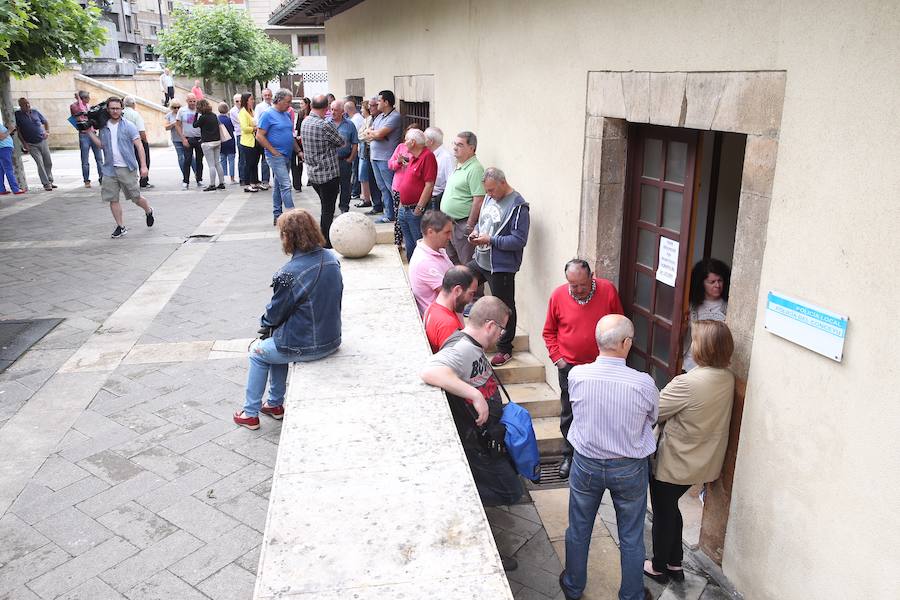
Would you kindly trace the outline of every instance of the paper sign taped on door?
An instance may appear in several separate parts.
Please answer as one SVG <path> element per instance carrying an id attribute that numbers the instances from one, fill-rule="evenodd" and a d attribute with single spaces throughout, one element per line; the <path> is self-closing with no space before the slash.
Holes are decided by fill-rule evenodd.
<path id="1" fill-rule="evenodd" d="M 661 235 L 660 239 L 658 267 L 656 273 L 656 279 L 664 284 L 674 287 L 676 282 L 679 250 L 679 242 Z"/>

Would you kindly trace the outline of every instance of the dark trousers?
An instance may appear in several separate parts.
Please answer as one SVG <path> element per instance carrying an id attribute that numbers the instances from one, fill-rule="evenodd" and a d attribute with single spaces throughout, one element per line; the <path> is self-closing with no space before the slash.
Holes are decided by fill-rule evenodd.
<path id="1" fill-rule="evenodd" d="M 199 137 L 187 137 L 188 145 L 184 147 L 184 159 L 182 163 L 183 183 L 188 184 L 193 161 L 196 160 L 196 175 L 198 184 L 203 179 L 203 156 L 201 146 L 201 142 Z"/>
<path id="2" fill-rule="evenodd" d="M 168 86 L 164 95 L 164 101 L 163 105 L 168 107 L 169 102 L 174 98 L 175 92 L 173 86 Z"/>
<path id="3" fill-rule="evenodd" d="M 149 172 L 150 160 L 149 143 L 143 140 L 141 141 L 144 152 L 145 158 L 145 164 Z M 149 182 L 149 174 L 145 177 L 140 177 L 139 183 L 141 187 L 146 187 Z"/>
<path id="4" fill-rule="evenodd" d="M 319 184 L 313 183 L 312 185 L 320 200 L 321 209 L 320 226 L 322 233 L 326 240 L 326 247 L 331 248 L 330 237 L 330 228 L 333 221 L 336 201 L 339 193 L 340 183 L 340 178 L 336 177 L 326 182 Z"/>
<path id="5" fill-rule="evenodd" d="M 567 435 L 572 423 L 573 417 L 568 388 L 568 375 L 573 365 L 568 365 L 564 368 L 558 369 L 558 373 L 560 390 L 560 402 L 561 406 L 560 415 L 560 430 L 565 443 L 565 448 L 562 455 L 571 457 L 573 453 L 573 446 L 568 442 Z"/>
<path id="6" fill-rule="evenodd" d="M 658 481 L 651 476 L 649 486 L 652 511 L 653 515 L 652 530 L 653 556 L 652 561 L 654 570 L 658 572 L 665 572 L 667 564 L 674 567 L 681 566 L 683 558 L 682 537 L 683 522 L 678 502 L 691 486 Z"/>
<path id="7" fill-rule="evenodd" d="M 487 507 L 513 504 L 522 496 L 523 492 L 522 484 L 510 460 L 503 456 L 495 457 L 467 448 L 465 452 L 482 504 Z"/>
<path id="8" fill-rule="evenodd" d="M 294 189 L 298 191 L 302 190 L 302 178 L 303 162 L 300 154 L 295 152 L 292 156 L 291 166 L 292 184 Z"/>
<path id="9" fill-rule="evenodd" d="M 512 354 L 512 343 L 515 336 L 517 316 L 515 302 L 515 273 L 505 273 L 497 272 L 491 273 L 481 268 L 473 258 L 467 265 L 479 280 L 480 286 L 487 282 L 490 286 L 492 295 L 503 301 L 511 311 L 504 333 L 497 342 L 497 351 Z"/>
<path id="10" fill-rule="evenodd" d="M 237 134 L 235 141 L 238 155 L 237 164 L 237 172 L 240 184 L 246 186 L 246 182 L 244 178 L 246 169 L 245 162 L 246 162 L 245 147 L 239 143 L 240 134 Z"/>
<path id="11" fill-rule="evenodd" d="M 441 192 L 440 194 L 432 196 L 430 203 L 428 207 L 429 210 L 440 210 L 440 206 L 442 197 L 444 192 Z"/>
<path id="12" fill-rule="evenodd" d="M 258 167 L 260 155 L 258 146 L 242 146 L 244 153 L 244 170 L 242 177 L 246 185 L 256 184 L 260 182 L 258 171 Z"/>
<path id="13" fill-rule="evenodd" d="M 349 211 L 352 183 L 352 176 L 353 164 L 348 162 L 344 159 L 338 159 L 339 171 L 340 193 L 339 208 L 342 213 Z"/>

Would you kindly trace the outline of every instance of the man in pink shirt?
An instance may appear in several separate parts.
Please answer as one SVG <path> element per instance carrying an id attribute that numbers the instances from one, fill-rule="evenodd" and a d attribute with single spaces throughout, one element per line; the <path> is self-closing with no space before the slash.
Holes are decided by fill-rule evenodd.
<path id="1" fill-rule="evenodd" d="M 423 237 L 417 241 L 416 249 L 409 262 L 408 275 L 411 289 L 416 300 L 420 315 L 424 314 L 429 305 L 436 299 L 441 288 L 444 275 L 453 265 L 446 252 L 445 248 L 452 233 L 452 221 L 449 216 L 440 211 L 427 211 L 421 220 L 421 229 Z"/>

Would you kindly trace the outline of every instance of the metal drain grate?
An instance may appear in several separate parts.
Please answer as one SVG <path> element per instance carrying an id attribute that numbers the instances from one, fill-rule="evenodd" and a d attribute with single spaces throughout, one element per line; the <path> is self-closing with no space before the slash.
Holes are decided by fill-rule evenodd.
<path id="1" fill-rule="evenodd" d="M 526 480 L 527 487 L 530 489 L 550 489 L 568 487 L 568 480 L 559 478 L 558 469 L 563 457 L 544 457 L 540 465 L 541 481 L 537 483 Z"/>
<path id="2" fill-rule="evenodd" d="M 212 242 L 214 236 L 210 235 L 202 234 L 192 235 L 187 238 L 184 243 L 205 243 Z"/>

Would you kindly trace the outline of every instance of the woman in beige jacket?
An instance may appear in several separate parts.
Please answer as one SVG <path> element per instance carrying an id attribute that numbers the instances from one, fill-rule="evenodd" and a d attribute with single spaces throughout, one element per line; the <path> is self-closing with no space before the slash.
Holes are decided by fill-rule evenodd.
<path id="1" fill-rule="evenodd" d="M 721 321 L 701 320 L 692 325 L 692 353 L 698 367 L 673 379 L 661 392 L 658 422 L 662 429 L 653 466 L 653 476 L 650 483 L 650 493 L 653 516 L 652 536 L 653 544 L 653 559 L 645 562 L 644 575 L 664 583 L 670 577 L 678 581 L 685 579 L 682 568 L 682 518 L 678 505 L 679 498 L 693 485 L 716 480 L 720 474 L 727 445 L 734 390 L 734 376 L 728 369 L 734 346 L 732 336 L 727 326 Z"/>

